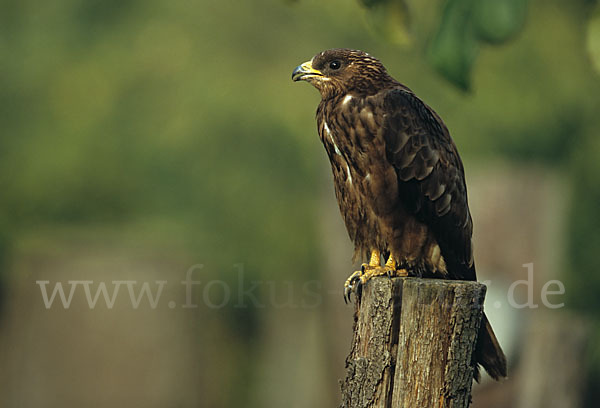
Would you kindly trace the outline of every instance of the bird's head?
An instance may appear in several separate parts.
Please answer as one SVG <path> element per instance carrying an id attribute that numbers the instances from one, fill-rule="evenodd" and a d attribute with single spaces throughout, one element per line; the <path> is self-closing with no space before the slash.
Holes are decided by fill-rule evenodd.
<path id="1" fill-rule="evenodd" d="M 296 67 L 292 74 L 292 81 L 306 80 L 318 89 L 324 99 L 346 94 L 350 92 L 362 95 L 374 94 L 394 81 L 389 75 L 380 61 L 361 51 L 346 49 L 331 49 L 319 53 L 310 60 Z"/>

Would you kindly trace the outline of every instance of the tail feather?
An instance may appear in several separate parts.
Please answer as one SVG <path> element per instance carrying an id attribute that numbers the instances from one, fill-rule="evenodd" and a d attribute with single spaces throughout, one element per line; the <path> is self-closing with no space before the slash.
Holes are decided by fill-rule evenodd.
<path id="1" fill-rule="evenodd" d="M 507 363 L 506 358 L 501 348 L 490 324 L 484 312 L 479 331 L 478 338 L 475 350 L 475 357 L 476 363 L 480 364 L 493 379 L 500 380 L 507 377 Z M 475 380 L 479 381 L 479 371 L 477 366 L 474 373 Z"/>

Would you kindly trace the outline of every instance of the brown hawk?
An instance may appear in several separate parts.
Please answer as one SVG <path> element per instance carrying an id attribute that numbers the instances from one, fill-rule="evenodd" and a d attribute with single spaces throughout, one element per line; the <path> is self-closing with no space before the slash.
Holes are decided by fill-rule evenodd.
<path id="1" fill-rule="evenodd" d="M 322 97 L 316 113 L 319 135 L 329 157 L 333 173 L 336 197 L 349 235 L 355 246 L 354 258 L 371 259 L 360 270 L 349 277 L 345 285 L 345 297 L 371 277 L 380 275 L 411 276 L 463 280 L 477 280 L 472 250 L 472 220 L 469 211 L 463 166 L 456 147 L 440 117 L 408 88 L 391 77 L 379 61 L 364 52 L 346 49 L 333 49 L 322 52 L 293 70 L 293 81 L 305 80 L 318 89 Z M 487 318 L 483 316 L 474 357 L 494 379 L 506 377 L 506 360 Z M 381 255 L 388 259 L 382 266 Z"/>

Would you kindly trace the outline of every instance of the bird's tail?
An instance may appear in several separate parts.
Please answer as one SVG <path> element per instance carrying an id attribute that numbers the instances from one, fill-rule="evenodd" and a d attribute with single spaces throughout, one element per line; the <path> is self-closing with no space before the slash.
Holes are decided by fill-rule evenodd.
<path id="1" fill-rule="evenodd" d="M 507 365 L 506 358 L 501 348 L 490 324 L 484 312 L 479 331 L 478 338 L 475 350 L 475 355 L 476 363 L 480 364 L 493 379 L 499 380 L 507 377 Z M 474 373 L 475 380 L 479 381 L 479 372 L 477 366 Z"/>

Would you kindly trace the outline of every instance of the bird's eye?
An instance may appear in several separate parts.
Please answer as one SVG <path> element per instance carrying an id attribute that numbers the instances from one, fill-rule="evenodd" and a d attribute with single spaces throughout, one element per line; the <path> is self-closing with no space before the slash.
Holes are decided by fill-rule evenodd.
<path id="1" fill-rule="evenodd" d="M 341 67 L 341 63 L 339 61 L 335 60 L 331 62 L 330 61 L 329 67 L 330 69 L 335 70 L 339 69 Z"/>

